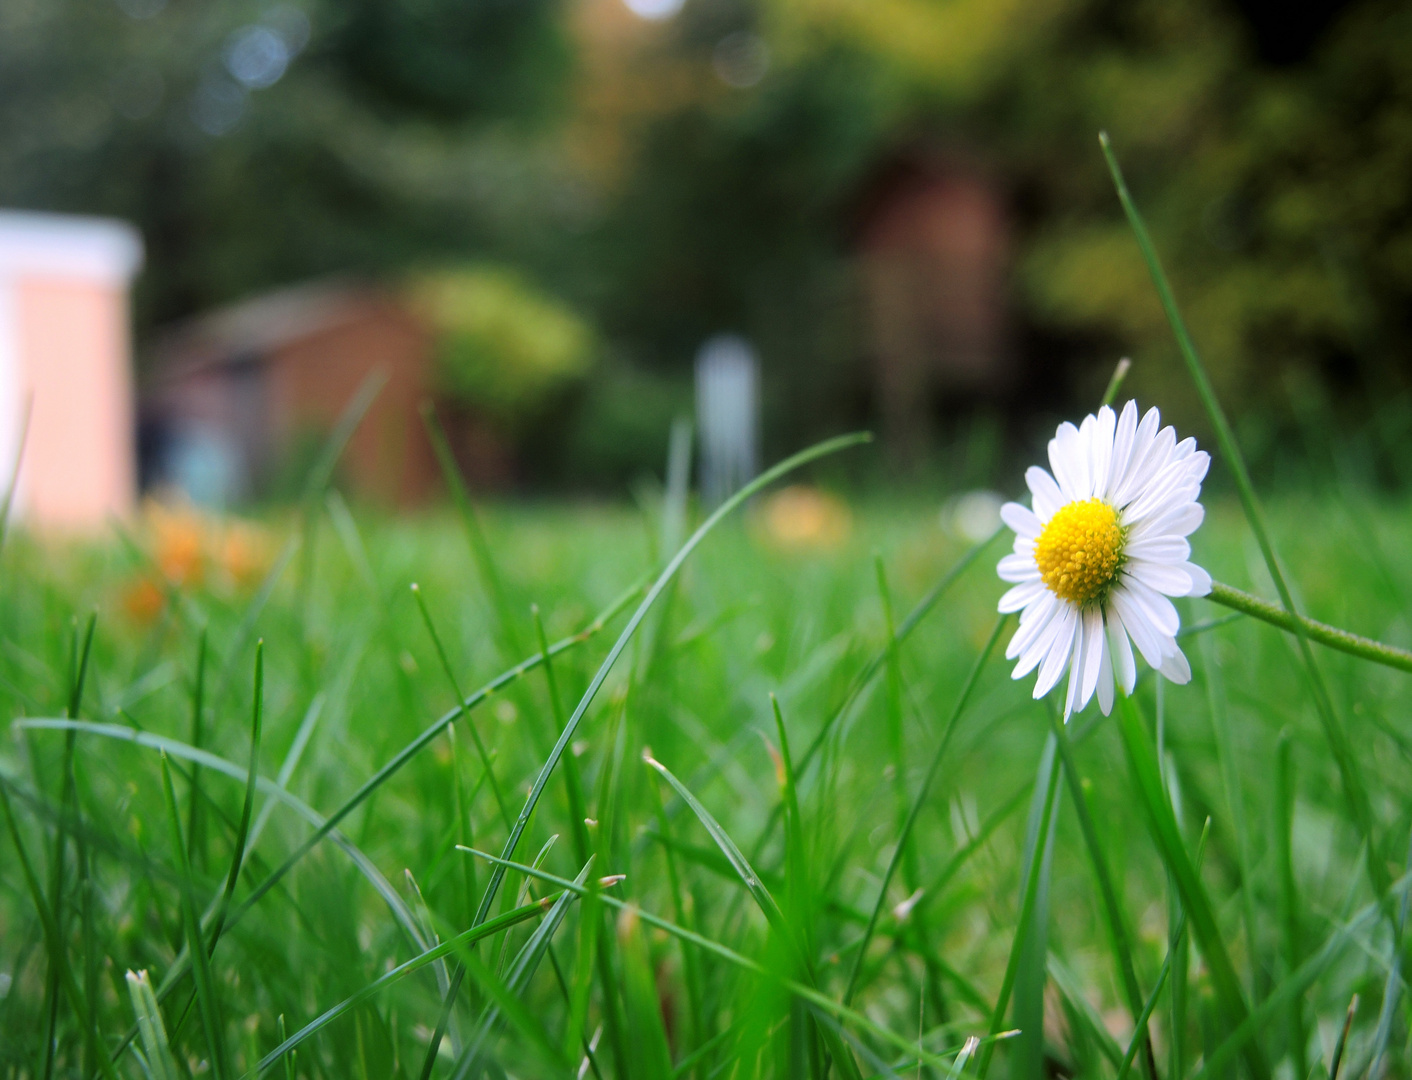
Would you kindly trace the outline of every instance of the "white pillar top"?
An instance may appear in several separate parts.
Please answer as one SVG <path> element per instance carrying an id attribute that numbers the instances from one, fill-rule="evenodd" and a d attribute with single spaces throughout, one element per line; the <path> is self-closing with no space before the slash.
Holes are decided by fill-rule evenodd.
<path id="1" fill-rule="evenodd" d="M 131 224 L 115 219 L 26 211 L 0 210 L 0 276 L 53 276 L 91 280 L 124 287 L 142 266 L 143 244 L 139 233 Z"/>

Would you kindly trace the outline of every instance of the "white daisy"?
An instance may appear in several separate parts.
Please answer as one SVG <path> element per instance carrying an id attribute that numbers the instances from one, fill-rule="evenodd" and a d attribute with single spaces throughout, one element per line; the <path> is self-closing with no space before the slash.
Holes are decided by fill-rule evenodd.
<path id="1" fill-rule="evenodd" d="M 1110 713 L 1116 684 L 1131 694 L 1137 677 L 1131 642 L 1150 665 L 1176 684 L 1188 682 L 1192 672 L 1175 639 L 1180 619 L 1169 597 L 1206 595 L 1212 587 L 1209 573 L 1189 561 L 1188 536 L 1201 524 L 1205 511 L 1197 501 L 1210 458 L 1189 438 L 1178 443 L 1173 427 L 1160 428 L 1159 410 L 1152 408 L 1139 420 L 1136 402 L 1129 401 L 1119 417 L 1106 405 L 1079 425 L 1062 423 L 1047 448 L 1052 473 L 1036 466 L 1027 470 L 1026 481 L 1033 497 L 1033 510 L 1012 501 L 1001 508 L 1002 520 L 1017 533 L 1013 553 L 999 561 L 999 577 L 1015 584 L 999 601 L 1000 613 L 1020 612 L 1019 627 L 1005 651 L 1008 659 L 1019 659 L 1012 676 L 1017 680 L 1039 667 L 1034 698 L 1048 694 L 1068 668 L 1070 673 L 1064 716 L 1082 709 L 1096 692 L 1104 715 Z"/>

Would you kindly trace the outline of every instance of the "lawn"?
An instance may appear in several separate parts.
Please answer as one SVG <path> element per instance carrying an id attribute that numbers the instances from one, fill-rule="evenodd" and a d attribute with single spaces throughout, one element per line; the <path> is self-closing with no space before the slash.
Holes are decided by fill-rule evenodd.
<path id="1" fill-rule="evenodd" d="M 1406 1073 L 1407 1000 L 1397 996 L 1409 832 L 1407 674 L 1314 645 L 1343 738 L 1332 737 L 1306 686 L 1295 637 L 1202 599 L 1179 602 L 1195 679 L 1182 687 L 1143 672 L 1130 712 L 1080 712 L 1056 742 L 1053 708 L 1010 679 L 995 611 L 1002 539 L 979 551 L 943 524 L 940 498 L 861 498 L 824 506 L 829 528 L 781 530 L 762 496 L 711 531 L 650 609 L 583 713 L 513 852 L 541 876 L 512 869 L 482 908 L 500 864 L 459 848 L 499 854 L 556 739 L 682 533 L 650 492 L 635 505 L 487 506 L 476 534 L 450 510 L 412 518 L 350 512 L 335 496 L 310 517 L 277 517 L 254 527 L 163 515 L 119 539 L 65 548 L 12 534 L 0 563 L 0 703 L 16 722 L 0 753 L 9 827 L 0 837 L 0 1075 L 411 1077 L 434 1076 L 1085 1075 L 1323 1077 L 1342 1046 L 1342 1073 L 1359 1077 L 1379 1054 Z M 1412 643 L 1412 505 L 1345 491 L 1271 501 L 1273 536 L 1304 611 L 1393 645 Z M 1218 496 L 1193 545 L 1218 581 L 1276 598 L 1238 504 Z M 252 721 L 259 708 L 258 784 L 247 798 Z M 1134 1039 L 1134 1015 L 1150 1004 L 1149 1040 Z M 1346 1045 L 1339 1038 L 1353 996 L 1360 1000 Z"/>

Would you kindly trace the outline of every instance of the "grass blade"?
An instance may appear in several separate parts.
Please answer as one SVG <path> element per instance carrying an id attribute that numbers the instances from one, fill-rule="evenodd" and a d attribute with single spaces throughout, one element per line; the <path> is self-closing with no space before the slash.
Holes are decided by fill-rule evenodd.
<path id="1" fill-rule="evenodd" d="M 586 825 L 587 812 L 578 765 L 575 754 L 571 753 L 564 758 L 565 784 L 571 819 L 571 834 L 574 840 L 576 856 L 580 862 L 588 861 L 591 845 Z M 550 650 L 538 604 L 533 604 L 530 609 L 536 635 L 536 643 L 540 651 L 555 730 L 562 730 L 566 721 L 550 654 Z"/>
<path id="2" fill-rule="evenodd" d="M 621 959 L 623 975 L 623 996 L 628 1030 L 633 1033 L 629 1045 L 630 1063 L 625 1075 L 645 1078 L 670 1076 L 672 1069 L 671 1057 L 649 951 L 638 912 L 630 907 L 618 919 L 617 930 L 618 954 Z"/>
<path id="3" fill-rule="evenodd" d="M 60 719 L 39 718 L 15 720 L 12 725 L 16 729 L 67 730 L 134 743 L 173 757 L 200 763 L 205 769 L 239 780 L 247 779 L 248 770 L 208 751 L 197 750 L 177 740 L 119 725 Z M 394 916 L 418 948 L 425 948 L 416 919 L 369 857 L 340 832 L 335 829 L 325 832 L 350 858 L 359 871 L 387 903 Z M 256 781 L 258 790 L 289 808 L 316 830 L 324 828 L 328 821 L 301 799 L 286 790 L 282 784 L 259 775 Z M 178 958 L 157 990 L 159 1001 L 165 1000 L 176 980 L 187 971 L 187 961 Z M 249 898 L 227 918 L 227 927 L 232 926 L 250 905 Z"/>
<path id="4" fill-rule="evenodd" d="M 907 761 L 904 749 L 902 697 L 903 693 L 899 659 L 899 650 L 890 592 L 881 554 L 874 554 L 874 567 L 887 641 L 885 664 L 885 698 L 888 742 L 892 757 L 892 783 L 895 806 L 895 826 L 900 837 L 903 833 L 908 814 L 909 801 L 907 793 Z M 916 882 L 915 856 L 911 848 L 904 848 L 904 881 L 909 888 L 915 888 Z"/>
<path id="5" fill-rule="evenodd" d="M 497 1001 L 487 1012 L 476 1035 L 469 1044 L 453 1072 L 454 1080 L 464 1080 L 478 1059 L 480 1051 L 497 1024 L 501 1013 L 517 1013 L 522 1008 L 516 996 L 523 992 L 541 960 L 570 903 L 579 897 L 594 861 L 588 860 L 572 884 L 576 889 L 566 888 L 520 951 L 503 982 L 471 954 L 467 953 L 462 962 L 472 969 L 481 984 Z M 536 1045 L 550 1061 L 563 1064 L 566 1071 L 572 1071 L 567 1061 L 546 1035 L 536 1039 Z M 540 870 L 536 864 L 525 870 L 527 876 Z M 542 1031 L 536 1020 L 530 1027 L 530 1031 Z"/>
<path id="6" fill-rule="evenodd" d="M 693 793 L 664 766 L 644 751 L 643 761 L 659 773 L 693 812 L 726 858 L 768 921 L 790 941 L 794 941 L 794 937 L 778 904 L 750 863 L 729 835 Z"/>
<path id="7" fill-rule="evenodd" d="M 862 433 L 835 438 L 820 443 L 781 462 L 738 491 L 718 508 L 692 535 L 660 574 L 629 620 L 595 674 L 539 772 L 503 849 L 505 859 L 511 859 L 527 824 L 549 779 L 572 740 L 582 718 L 643 620 L 693 551 L 721 521 L 756 493 L 783 476 L 814 460 L 870 440 L 872 436 Z M 477 921 L 483 920 L 491 908 L 504 876 L 505 866 L 496 862 L 476 916 Z M 436 1042 L 434 1038 L 422 1070 L 422 1080 L 427 1080 L 435 1060 Z M 519 670 L 526 670 L 539 661 L 537 657 L 521 664 Z M 453 979 L 452 996 L 458 991 L 460 970 Z"/>
<path id="8" fill-rule="evenodd" d="M 192 958 L 192 969 L 196 985 L 196 993 L 212 1071 L 217 1080 L 224 1080 L 229 1074 L 224 1045 L 222 1017 L 209 959 L 196 907 L 193 884 L 174 791 L 165 753 L 160 756 L 163 792 L 166 800 L 174 860 L 180 875 L 182 919 L 188 952 Z"/>
<path id="9" fill-rule="evenodd" d="M 146 971 L 134 972 L 130 970 L 126 974 L 126 980 L 140 1033 L 146 1061 L 154 1080 L 178 1080 L 180 1074 L 172 1057 L 163 1020 Z"/>
<path id="10" fill-rule="evenodd" d="M 770 924 L 788 945 L 805 972 L 810 986 L 818 986 L 817 975 L 805 944 L 786 918 L 761 878 L 732 839 L 699 800 L 663 765 L 644 752 L 644 761 L 662 776 L 690 808 L 718 846 Z M 852 1057 L 835 1033 L 825 1027 L 822 1032 L 829 1053 L 845 1077 L 854 1077 L 858 1073 Z"/>
<path id="11" fill-rule="evenodd" d="M 1236 855 L 1240 876 L 1241 909 L 1250 973 L 1251 1007 L 1259 1004 L 1264 987 L 1255 903 L 1255 878 L 1244 796 L 1233 748 L 1225 693 L 1213 639 L 1208 636 L 1201 640 L 1202 665 L 1218 764 L 1237 847 Z"/>
<path id="12" fill-rule="evenodd" d="M 280 1044 L 262 1058 L 253 1071 L 259 1075 L 276 1065 L 302 1043 L 335 1020 L 374 997 L 384 988 L 419 970 L 461 950 L 475 942 L 502 932 L 544 913 L 552 903 L 551 897 L 519 907 L 450 938 L 395 967 L 365 986 L 343 1001 L 325 1011 L 294 1034 L 282 1040 Z"/>
<path id="13" fill-rule="evenodd" d="M 1038 810 L 1038 827 L 1034 829 L 1023 881 L 1021 905 L 1017 925 L 1001 987 L 990 1021 L 988 1035 L 993 1038 L 1000 1033 L 1024 953 L 1024 946 L 1031 926 L 1040 888 L 1042 863 L 1049 848 L 1049 839 L 1054 810 L 1057 803 L 1057 777 L 1059 763 L 1051 735 L 1041 756 L 1032 805 L 1032 815 Z M 978 1061 L 977 1069 L 980 1080 L 986 1076 L 993 1051 L 993 1042 L 986 1044 Z"/>
<path id="14" fill-rule="evenodd" d="M 209 953 L 213 955 L 224 928 L 225 920 L 243 864 L 259 776 L 258 763 L 262 732 L 264 687 L 264 643 L 261 639 L 256 646 L 251 744 L 249 765 L 244 796 L 231 863 L 210 931 Z"/>
<path id="15" fill-rule="evenodd" d="M 204 813 L 204 803 L 201 792 L 199 764 L 193 764 L 190 775 L 190 801 L 188 823 L 188 857 L 193 866 L 205 871 L 207 864 L 206 831 Z M 204 724 L 207 647 L 207 629 L 202 627 L 198 640 L 197 663 L 193 694 L 190 745 L 200 749 L 204 736 Z"/>
<path id="16" fill-rule="evenodd" d="M 896 846 L 886 869 L 860 945 L 857 951 L 842 1000 L 846 1004 L 851 1004 L 866 953 L 886 901 L 888 889 L 940 766 L 954 730 L 978 679 L 1008 621 L 1007 616 L 1001 616 L 971 669 L 943 729 L 927 771 L 903 822 Z"/>
<path id="17" fill-rule="evenodd" d="M 823 1012 L 870 1034 L 915 1059 L 917 1048 L 916 1040 L 895 1033 L 861 1013 L 842 1005 L 816 989 L 780 974 L 765 965 L 698 933 L 688 930 L 625 901 L 598 891 L 601 903 L 620 911 L 633 907 L 645 923 L 694 946 L 750 974 L 772 981 Z M 590 887 L 578 884 L 534 868 L 479 851 L 467 852 L 492 864 L 498 863 L 561 888 L 567 889 L 582 897 L 591 892 Z M 945 1068 L 948 1064 L 941 1055 L 921 1054 L 922 1063 L 934 1068 Z"/>
<path id="18" fill-rule="evenodd" d="M 1249 1014 L 1238 980 L 1216 923 L 1211 903 L 1187 854 L 1165 793 L 1152 749 L 1132 699 L 1122 694 L 1119 706 L 1119 725 L 1125 752 L 1148 824 L 1157 842 L 1159 855 L 1174 877 L 1197 940 L 1210 968 L 1211 980 L 1225 1016 L 1232 1027 L 1237 1029 L 1248 1020 Z M 1244 1048 L 1244 1057 L 1254 1080 L 1270 1080 L 1269 1066 L 1259 1048 L 1250 1042 Z"/>
<path id="19" fill-rule="evenodd" d="M 1298 901 L 1292 855 L 1292 837 L 1294 806 L 1294 769 L 1292 757 L 1292 741 L 1288 731 L 1283 731 L 1279 738 L 1276 761 L 1275 822 L 1275 843 L 1279 885 L 1279 915 L 1286 972 L 1294 972 L 1299 968 L 1302 949 Z M 1291 1002 L 1288 1019 L 1292 1059 L 1297 1077 L 1306 1077 L 1310 1074 L 1307 1059 L 1307 1036 L 1303 1016 L 1302 1002 L 1296 998 Z"/>
<path id="20" fill-rule="evenodd" d="M 1179 965 L 1177 959 L 1185 955 L 1187 944 L 1187 916 L 1183 908 L 1177 922 L 1170 934 L 1168 951 L 1148 999 L 1134 1026 L 1134 1034 L 1124 1055 L 1118 1073 L 1117 1080 L 1126 1080 L 1140 1043 L 1147 1041 L 1147 1024 L 1157 1004 L 1168 977 Z M 1195 864 L 1199 868 L 1202 862 L 1210 821 L 1209 817 L 1197 849 Z M 1174 1027 L 1174 1037 L 1180 1032 Z M 1181 1075 L 1174 1071 L 1173 1075 Z"/>
<path id="21" fill-rule="evenodd" d="M 1017 955 L 1013 988 L 1012 1024 L 1019 1032 L 1010 1069 L 1012 1077 L 1042 1080 L 1044 1073 L 1044 1000 L 1048 971 L 1050 910 L 1049 903 L 1054 847 L 1061 793 L 1055 766 L 1055 747 L 1050 737 L 1042 755 L 1027 827 L 1022 865 L 1027 867 L 1026 876 L 1021 881 L 1021 896 L 1033 893 L 1033 901 L 1017 929 L 1012 951 Z M 1031 889 L 1031 877 L 1037 877 L 1037 884 Z M 1047 787 L 1040 784 L 1045 775 L 1048 779 Z"/>
<path id="22" fill-rule="evenodd" d="M 1085 994 L 1078 976 L 1055 954 L 1050 951 L 1047 962 L 1047 972 L 1089 1039 L 1098 1047 L 1103 1056 L 1114 1066 L 1119 1066 L 1123 1059 L 1123 1052 L 1105 1026 L 1104 1019 Z"/>
<path id="23" fill-rule="evenodd" d="M 430 614 L 420 587 L 417 583 L 412 583 L 410 589 L 416 601 L 429 635 L 432 640 L 444 673 L 451 687 L 463 725 L 469 729 L 507 831 L 511 826 L 511 818 L 502 792 L 491 763 L 490 758 L 478 731 L 469 718 L 465 695 L 461 690 L 448 656 Z"/>
<path id="24" fill-rule="evenodd" d="M 1126 919 L 1092 818 L 1082 778 L 1078 770 L 1067 731 L 1056 715 L 1051 713 L 1052 725 L 1066 780 L 1098 884 L 1111 946 L 1118 969 L 1119 980 L 1127 1000 L 1130 1013 L 1135 1022 L 1135 1039 L 1141 1041 L 1148 1080 L 1157 1080 L 1156 1064 L 1145 1019 L 1139 1020 L 1144 1011 L 1142 993 L 1137 980 Z"/>
<path id="25" fill-rule="evenodd" d="M 0 777 L 0 808 L 4 813 L 8 830 L 32 901 L 40 918 L 49 955 L 58 961 L 60 986 L 85 1030 L 91 1026 L 91 1017 L 88 1006 L 68 964 L 66 952 L 63 948 L 58 928 L 52 917 L 52 911 L 46 900 L 19 831 L 8 793 L 8 784 Z M 97 1061 L 105 1080 L 118 1080 L 110 1055 L 100 1052 Z"/>
<path id="26" fill-rule="evenodd" d="M 566 724 L 537 777 L 505 848 L 507 858 L 512 857 L 529 816 L 533 811 L 544 788 L 576 731 L 579 723 L 612 669 L 648 612 L 694 550 L 721 521 L 755 494 L 783 476 L 815 460 L 868 441 L 872 437 L 864 433 L 835 438 L 818 444 L 789 458 L 762 474 L 723 503 L 693 534 L 664 569 L 643 599 L 605 658 Z M 504 867 L 497 865 L 482 904 L 481 918 L 491 903 L 503 877 Z"/>
<path id="27" fill-rule="evenodd" d="M 51 954 L 45 993 L 46 1028 L 43 1037 L 43 1076 L 48 1080 L 53 1074 L 57 1044 L 58 1007 L 61 995 L 60 972 L 68 960 Z M 53 854 L 50 867 L 50 902 L 51 916 L 57 935 L 52 945 L 65 950 L 66 924 L 64 899 L 67 829 L 60 828 L 55 833 Z M 80 651 L 77 626 L 75 622 L 70 654 L 70 690 L 65 716 L 76 719 L 81 703 L 96 622 L 96 613 L 90 616 Z M 70 732 L 66 737 L 61 769 L 61 813 L 77 816 L 77 787 L 74 766 L 77 734 Z M 83 850 L 78 850 L 77 859 L 81 873 L 85 862 Z M 85 1024 L 85 1039 L 90 1041 L 91 1035 Z"/>
<path id="28" fill-rule="evenodd" d="M 523 655 L 524 651 L 512 615 L 503 580 L 444 431 L 430 401 L 426 401 L 421 408 L 422 419 L 449 492 L 463 523 L 482 585 L 491 602 L 499 630 L 498 639 L 510 656 Z"/>
<path id="29" fill-rule="evenodd" d="M 1352 998 L 1347 1009 L 1345 1021 L 1333 1052 L 1329 1073 L 1329 1080 L 1338 1080 L 1342 1060 L 1351 1026 L 1357 1011 L 1359 1003 L 1359 995 L 1355 993 Z"/>
<path id="30" fill-rule="evenodd" d="M 232 914 L 232 923 L 243 916 L 323 839 L 335 831 L 337 825 L 438 736 L 466 710 L 474 709 L 503 687 L 521 677 L 540 663 L 540 657 L 536 655 L 507 670 L 443 715 L 379 769 L 329 816 L 322 819 L 311 834 L 268 876 L 261 882 Z M 625 607 L 641 589 L 635 585 L 623 593 L 583 630 L 555 644 L 549 653 L 556 655 L 589 640 Z M 271 791 L 283 799 L 288 793 Z"/>

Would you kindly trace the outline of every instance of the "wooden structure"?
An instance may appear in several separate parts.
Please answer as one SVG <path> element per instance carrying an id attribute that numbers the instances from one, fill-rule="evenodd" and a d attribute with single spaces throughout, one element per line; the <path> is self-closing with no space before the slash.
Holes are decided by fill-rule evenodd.
<path id="1" fill-rule="evenodd" d="M 897 454 L 908 458 L 921 447 L 939 402 L 947 397 L 974 396 L 1002 389 L 1012 371 L 1007 337 L 1006 282 L 1010 244 L 1008 215 L 1002 196 L 982 171 L 946 158 L 915 156 L 896 161 L 880 171 L 863 195 L 856 238 L 862 293 L 884 436 Z"/>
<path id="2" fill-rule="evenodd" d="M 340 415 L 371 376 L 384 384 L 351 439 L 338 469 L 351 494 L 389 505 L 410 505 L 426 500 L 439 485 L 439 472 L 419 415 L 420 404 L 432 393 L 432 334 L 392 295 L 373 285 L 348 282 L 321 282 L 270 293 L 197 319 L 167 334 L 156 346 L 152 375 L 143 388 L 144 470 L 150 487 L 176 486 L 198 503 L 218 506 L 262 494 L 281 468 L 310 454 L 335 426 Z"/>

